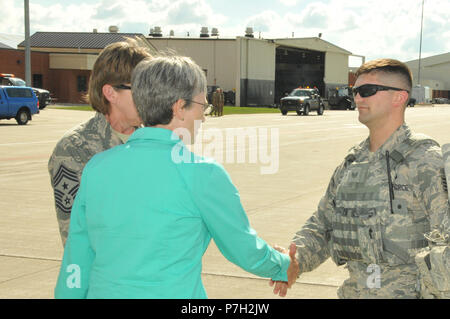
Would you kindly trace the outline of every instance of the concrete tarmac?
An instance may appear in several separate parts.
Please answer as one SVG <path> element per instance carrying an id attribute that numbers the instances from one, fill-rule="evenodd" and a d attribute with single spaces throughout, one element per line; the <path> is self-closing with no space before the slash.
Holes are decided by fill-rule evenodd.
<path id="1" fill-rule="evenodd" d="M 359 123 L 357 111 L 327 111 L 320 117 L 313 112 L 308 116 L 297 116 L 294 111 L 286 116 L 279 114 L 236 115 L 208 118 L 200 131 L 203 148 L 196 146 L 198 151 L 212 155 L 225 166 L 238 190 L 252 226 L 268 243 L 287 247 L 294 234 L 314 212 L 335 168 L 343 159 L 349 148 L 367 137 L 368 129 Z M 46 108 L 25 126 L 19 126 L 14 119 L 0 121 L 0 292 L 0 298 L 52 298 L 63 250 L 59 234 L 47 165 L 48 159 L 57 141 L 67 130 L 93 116 L 92 112 L 76 111 Z M 209 298 L 281 298 L 273 294 L 267 279 L 259 278 L 244 271 L 225 259 L 212 241 L 203 259 L 203 280 Z M 336 290 L 347 277 L 347 270 L 328 260 L 314 271 L 302 275 L 285 298 L 337 298 Z M 407 108 L 406 121 L 414 130 L 429 135 L 442 144 L 450 142 L 450 105 L 437 105 L 411 108 Z M 234 132 L 233 128 L 244 128 L 248 139 L 243 147 L 227 144 Z"/>

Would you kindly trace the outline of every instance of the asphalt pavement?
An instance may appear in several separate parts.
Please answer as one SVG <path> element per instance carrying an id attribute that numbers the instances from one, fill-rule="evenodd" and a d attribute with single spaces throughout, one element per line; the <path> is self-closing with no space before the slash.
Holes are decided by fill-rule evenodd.
<path id="1" fill-rule="evenodd" d="M 267 243 L 288 247 L 291 239 L 315 210 L 335 168 L 342 160 L 350 147 L 368 136 L 368 129 L 357 121 L 358 111 L 326 111 L 322 117 L 311 112 L 309 116 L 297 116 L 294 111 L 285 116 L 277 114 L 232 115 L 207 119 L 200 132 L 201 142 L 196 150 L 215 157 L 224 164 L 238 190 L 252 226 Z M 13 120 L 0 120 L 0 219 L 0 298 L 53 298 L 53 290 L 59 270 L 63 249 L 60 239 L 47 167 L 48 159 L 57 141 L 69 129 L 93 116 L 93 112 L 45 108 L 25 126 L 20 126 Z M 226 260 L 212 242 L 204 256 L 202 277 L 209 298 L 281 298 L 272 294 L 267 280 L 248 273 Z M 301 276 L 285 298 L 337 298 L 336 289 L 347 278 L 347 270 L 328 260 L 315 270 Z M 408 107 L 406 118 L 408 124 L 416 131 L 430 135 L 442 144 L 450 142 L 450 105 Z M 246 139 L 232 145 L 230 137 L 234 134 L 244 134 Z"/>

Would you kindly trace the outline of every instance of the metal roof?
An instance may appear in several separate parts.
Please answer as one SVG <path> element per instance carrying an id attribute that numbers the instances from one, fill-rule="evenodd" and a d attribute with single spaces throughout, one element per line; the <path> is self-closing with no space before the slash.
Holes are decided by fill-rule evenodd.
<path id="1" fill-rule="evenodd" d="M 0 49 L 14 49 L 14 48 L 4 43 L 0 42 Z"/>
<path id="2" fill-rule="evenodd" d="M 428 67 L 440 65 L 445 64 L 449 64 L 450 62 L 450 52 L 440 54 L 428 57 L 422 58 L 421 57 L 421 61 L 422 67 Z M 405 62 L 407 64 L 411 66 L 413 65 L 417 68 L 419 60 L 417 59 Z"/>
<path id="3" fill-rule="evenodd" d="M 310 47 L 310 42 L 312 41 L 320 43 L 324 51 L 328 51 L 329 49 L 333 48 L 338 51 L 348 55 L 352 55 L 352 52 L 351 52 L 323 39 L 318 37 L 309 37 L 307 38 L 277 38 L 273 39 L 277 44 L 286 45 L 292 45 L 297 46 L 300 44 L 304 44 L 303 48 L 308 48 L 309 45 Z"/>
<path id="4" fill-rule="evenodd" d="M 24 40 L 24 36 L 23 35 L 19 35 L 11 34 L 0 33 L 0 42 L 5 45 L 9 46 L 10 48 L 17 49 L 17 45 Z"/>
<path id="5" fill-rule="evenodd" d="M 30 38 L 30 47 L 53 48 L 66 48 L 89 49 L 102 49 L 112 43 L 122 41 L 127 37 L 144 37 L 144 35 L 139 33 L 104 33 L 82 32 L 35 32 Z M 18 45 L 20 47 L 25 47 L 25 40 Z"/>

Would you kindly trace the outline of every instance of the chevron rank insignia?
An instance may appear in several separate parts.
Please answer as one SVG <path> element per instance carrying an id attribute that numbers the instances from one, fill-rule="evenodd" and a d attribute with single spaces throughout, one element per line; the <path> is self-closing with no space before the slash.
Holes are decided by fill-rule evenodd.
<path id="1" fill-rule="evenodd" d="M 75 171 L 69 169 L 63 165 L 61 165 L 53 179 L 54 194 L 55 198 L 56 207 L 65 213 L 70 214 L 72 206 L 78 190 L 80 182 L 79 183 L 78 177 Z"/>

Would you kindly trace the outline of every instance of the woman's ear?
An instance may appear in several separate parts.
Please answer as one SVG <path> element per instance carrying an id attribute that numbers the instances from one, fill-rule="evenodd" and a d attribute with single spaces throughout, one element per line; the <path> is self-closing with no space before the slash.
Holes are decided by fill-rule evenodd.
<path id="1" fill-rule="evenodd" d="M 180 121 L 184 121 L 185 114 L 186 110 L 186 108 L 184 107 L 186 103 L 185 100 L 181 99 L 179 99 L 172 105 L 173 115 L 174 119 L 176 119 Z"/>
<path id="2" fill-rule="evenodd" d="M 104 84 L 102 88 L 102 92 L 104 96 L 109 102 L 110 103 L 114 103 L 117 97 L 117 91 L 109 84 Z"/>

